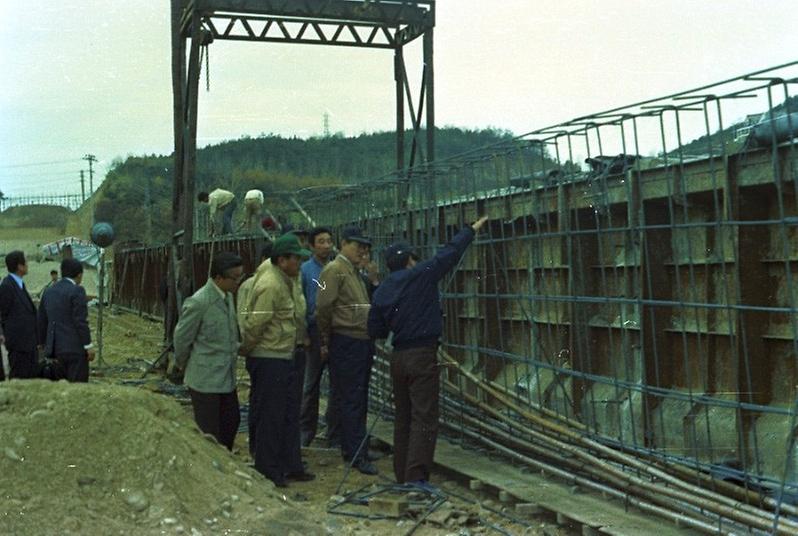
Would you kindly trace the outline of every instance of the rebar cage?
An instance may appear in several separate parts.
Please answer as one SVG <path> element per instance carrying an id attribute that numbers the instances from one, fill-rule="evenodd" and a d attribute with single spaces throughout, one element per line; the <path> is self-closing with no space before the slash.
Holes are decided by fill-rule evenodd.
<path id="1" fill-rule="evenodd" d="M 591 439 L 619 449 L 689 468 L 784 499 L 798 496 L 795 443 L 798 336 L 798 194 L 798 104 L 791 93 L 797 80 L 798 61 L 692 90 L 575 119 L 449 159 L 432 162 L 355 186 L 299 192 L 297 198 L 311 220 L 338 229 L 351 223 L 362 225 L 375 242 L 374 259 L 393 240 L 410 240 L 428 257 L 465 224 L 484 214 L 491 218 L 454 272 L 441 286 L 446 321 L 441 351 L 460 365 L 443 368 L 443 380 L 450 393 L 442 405 L 442 419 L 448 428 L 473 428 L 475 415 L 464 410 L 463 400 L 480 400 L 511 417 L 518 413 L 463 379 L 463 371 L 534 410 L 568 423 Z M 170 250 L 154 247 L 116 252 L 116 301 L 151 312 L 158 309 L 156 289 L 165 272 Z M 208 249 L 234 249 L 244 254 L 251 269 L 257 247 L 252 239 L 194 246 L 198 252 L 197 286 L 207 269 Z M 376 397 L 390 392 L 384 361 L 378 361 L 373 380 Z"/>
<path id="2" fill-rule="evenodd" d="M 798 284 L 798 160 L 794 137 L 798 131 L 798 103 L 791 96 L 798 70 L 795 62 L 673 95 L 575 119 L 478 150 L 387 176 L 375 181 L 305 198 L 303 204 L 314 220 L 339 227 L 353 222 L 362 225 L 380 248 L 399 238 L 412 241 L 429 257 L 464 224 L 485 213 L 491 220 L 442 289 L 446 321 L 442 350 L 495 386 L 523 397 L 531 405 L 584 424 L 585 433 L 608 444 L 708 471 L 723 478 L 795 494 L 795 405 Z M 449 370 L 446 378 L 455 384 L 457 372 Z M 447 412 L 443 418 L 458 420 L 457 412 Z"/>

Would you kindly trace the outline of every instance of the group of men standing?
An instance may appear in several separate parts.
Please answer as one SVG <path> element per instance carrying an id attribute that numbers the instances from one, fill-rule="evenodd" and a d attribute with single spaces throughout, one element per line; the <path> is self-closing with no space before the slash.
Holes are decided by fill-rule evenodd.
<path id="1" fill-rule="evenodd" d="M 342 230 L 338 255 L 333 255 L 333 231 L 321 226 L 309 232 L 306 250 L 296 233 L 285 233 L 274 241 L 250 279 L 243 281 L 243 259 L 231 253 L 219 253 L 213 260 L 208 283 L 185 302 L 174 336 L 176 365 L 185 370 L 185 383 L 189 387 L 196 420 L 200 428 L 231 450 L 240 420 L 235 378 L 236 355 L 244 356 L 250 378 L 249 447 L 256 469 L 282 488 L 291 480 L 312 480 L 301 459 L 301 446 L 308 446 L 317 434 L 320 383 L 324 368 L 329 367 L 331 390 L 326 417 L 328 440 L 340 446 L 344 460 L 363 474 L 377 474 L 367 447 L 368 388 L 376 341 L 392 334 L 394 352 L 390 355 L 396 414 L 394 470 L 398 482 L 426 485 L 431 470 L 438 427 L 438 371 L 436 363 L 438 341 L 442 333 L 442 313 L 437 283 L 454 268 L 486 218 L 482 218 L 459 233 L 432 258 L 424 261 L 408 243 L 398 242 L 385 249 L 385 261 L 391 273 L 380 283 L 370 259 L 372 242 L 355 226 Z M 237 312 L 232 296 L 237 291 Z"/>
<path id="2" fill-rule="evenodd" d="M 64 378 L 72 382 L 87 382 L 89 375 L 89 362 L 93 360 L 94 353 L 89 326 L 86 293 L 81 285 L 83 273 L 82 263 L 74 259 L 64 259 L 61 264 L 61 279 L 57 279 L 57 273 L 41 292 L 38 310 L 24 282 L 24 278 L 28 272 L 27 259 L 22 251 L 13 251 L 4 256 L 8 274 L 0 284 L 0 344 L 4 344 L 8 353 L 9 378 L 37 378 L 42 376 L 43 368 L 39 353 L 52 361 L 52 365 L 57 371 L 52 379 Z M 0 364 L 0 380 L 5 379 L 4 369 Z"/>

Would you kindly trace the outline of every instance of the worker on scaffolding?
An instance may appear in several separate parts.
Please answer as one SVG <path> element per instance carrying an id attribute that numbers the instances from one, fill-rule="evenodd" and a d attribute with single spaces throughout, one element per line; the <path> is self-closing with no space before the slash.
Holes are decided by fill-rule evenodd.
<path id="1" fill-rule="evenodd" d="M 249 233 L 254 233 L 258 231 L 264 204 L 264 195 L 262 191 L 258 189 L 252 189 L 247 191 L 244 198 L 245 218 L 241 225 L 241 228 L 246 228 Z"/>
<path id="2" fill-rule="evenodd" d="M 439 413 L 439 379 L 437 361 L 438 341 L 442 334 L 443 323 L 438 283 L 456 266 L 476 234 L 488 218 L 483 216 L 472 225 L 465 227 L 431 259 L 422 261 L 411 245 L 405 242 L 397 242 L 387 247 L 384 254 L 390 274 L 375 290 L 368 320 L 368 333 L 370 337 L 384 339 L 392 333 L 393 350 L 390 359 L 390 364 L 395 410 L 394 439 L 394 471 L 397 482 L 427 488 L 436 444 Z"/>
<path id="3" fill-rule="evenodd" d="M 205 192 L 200 192 L 197 197 L 198 201 L 208 205 L 209 224 L 210 236 L 214 237 L 229 234 L 233 234 L 234 230 L 232 218 L 236 207 L 235 194 L 229 191 L 218 188 L 209 193 Z"/>

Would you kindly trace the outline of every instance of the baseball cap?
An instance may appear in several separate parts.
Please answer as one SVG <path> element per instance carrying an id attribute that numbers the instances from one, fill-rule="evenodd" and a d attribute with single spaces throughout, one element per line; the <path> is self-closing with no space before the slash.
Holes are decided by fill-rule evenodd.
<path id="1" fill-rule="evenodd" d="M 311 257 L 311 251 L 302 248 L 297 236 L 292 233 L 288 233 L 282 235 L 275 240 L 272 247 L 272 256 L 281 256 L 293 254 L 303 257 Z"/>
<path id="2" fill-rule="evenodd" d="M 403 269 L 406 267 L 408 259 L 412 258 L 416 260 L 420 258 L 415 249 L 408 243 L 403 241 L 399 241 L 390 245 L 384 250 L 384 254 L 387 266 L 391 272 Z"/>
<path id="3" fill-rule="evenodd" d="M 371 241 L 366 237 L 363 234 L 360 228 L 355 226 L 350 226 L 343 229 L 341 236 L 343 240 L 350 241 L 354 241 L 370 246 L 372 245 Z"/>

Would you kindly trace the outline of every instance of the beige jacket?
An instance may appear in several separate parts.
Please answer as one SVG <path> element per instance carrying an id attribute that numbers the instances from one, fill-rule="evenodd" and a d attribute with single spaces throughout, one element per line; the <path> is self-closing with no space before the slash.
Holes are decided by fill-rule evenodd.
<path id="1" fill-rule="evenodd" d="M 291 359 L 296 346 L 303 343 L 306 336 L 305 316 L 306 304 L 298 279 L 290 278 L 281 270 L 273 265 L 268 259 L 259 266 L 254 276 L 243 283 L 239 291 L 239 325 L 242 338 L 241 353 L 249 357 Z"/>
<path id="2" fill-rule="evenodd" d="M 345 256 L 339 254 L 336 258 L 325 266 L 321 273 L 316 305 L 316 318 L 322 343 L 327 346 L 331 334 L 336 333 L 363 340 L 369 339 L 367 329 L 367 320 L 370 307 L 370 303 L 365 285 L 357 270 Z"/>
<path id="3" fill-rule="evenodd" d="M 183 303 L 182 311 L 173 336 L 176 364 L 185 371 L 185 384 L 196 391 L 206 393 L 229 393 L 234 391 L 236 386 L 235 368 L 239 344 L 239 336 L 232 294 L 224 295 L 211 279 L 206 284 Z"/>

